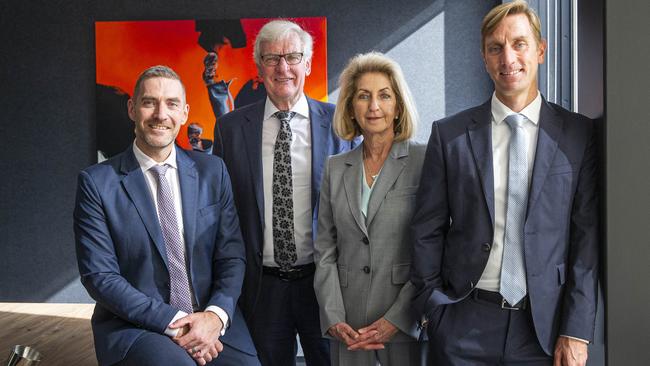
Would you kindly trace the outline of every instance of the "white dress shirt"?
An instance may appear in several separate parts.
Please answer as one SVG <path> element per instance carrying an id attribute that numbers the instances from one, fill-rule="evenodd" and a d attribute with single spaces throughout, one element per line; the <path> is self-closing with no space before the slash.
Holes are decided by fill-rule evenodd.
<path id="1" fill-rule="evenodd" d="M 135 142 L 133 144 L 133 151 L 143 173 L 147 184 L 150 190 L 156 210 L 158 216 L 157 187 L 157 179 L 154 173 L 150 169 L 155 165 L 168 165 L 171 167 L 166 170 L 165 176 L 171 187 L 172 191 L 177 222 L 180 233 L 182 247 L 186 248 L 185 244 L 183 218 L 182 215 L 182 205 L 178 172 L 176 156 L 176 148 L 174 147 L 166 160 L 161 163 L 157 162 L 148 156 L 138 148 Z M 226 312 L 218 306 L 208 306 L 205 310 L 213 312 L 219 317 L 223 324 L 221 335 L 225 334 L 225 330 L 228 325 L 229 318 Z M 187 315 L 184 311 L 178 311 L 169 324 L 170 325 L 175 321 Z M 172 338 L 178 333 L 179 329 L 172 329 L 168 327 L 164 333 Z M 191 274 L 188 267 L 188 278 L 190 281 L 190 292 L 192 295 L 192 304 L 194 305 L 194 292 L 191 283 Z"/>
<path id="2" fill-rule="evenodd" d="M 508 116 L 516 113 L 505 105 L 493 94 L 491 103 L 492 119 L 492 146 L 494 189 L 494 234 L 492 247 L 487 264 L 476 287 L 486 290 L 498 292 L 500 288 L 500 279 L 505 229 L 507 196 L 509 143 L 511 133 L 510 128 L 504 120 Z M 535 99 L 519 113 L 527 117 L 524 126 L 524 131 L 526 135 L 528 149 L 527 154 L 528 178 L 528 188 L 530 186 L 538 136 L 540 112 L 542 99 L 539 91 Z"/>
<path id="3" fill-rule="evenodd" d="M 290 122 L 292 137 L 290 151 L 292 163 L 294 226 L 294 235 L 297 255 L 297 259 L 294 265 L 301 265 L 313 262 L 312 217 L 311 192 L 312 155 L 311 140 L 311 125 L 309 117 L 309 107 L 304 93 L 290 110 L 296 113 Z M 274 148 L 281 121 L 272 115 L 279 111 L 267 96 L 264 112 L 264 117 L 262 129 L 262 151 L 264 206 L 264 222 L 263 265 L 277 267 L 274 258 L 274 250 L 272 218 L 272 193 Z"/>

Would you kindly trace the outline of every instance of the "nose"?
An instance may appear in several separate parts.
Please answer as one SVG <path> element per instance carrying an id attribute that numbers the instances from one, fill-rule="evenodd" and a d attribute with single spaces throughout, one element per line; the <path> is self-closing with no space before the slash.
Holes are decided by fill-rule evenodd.
<path id="1" fill-rule="evenodd" d="M 374 111 L 379 110 L 379 107 L 378 98 L 374 97 L 372 97 L 370 101 L 369 108 L 370 111 Z"/>
<path id="2" fill-rule="evenodd" d="M 502 63 L 505 65 L 509 65 L 513 64 L 516 60 L 516 53 L 513 48 L 509 45 L 508 45 L 504 47 L 502 54 Z"/>
<path id="3" fill-rule="evenodd" d="M 276 69 L 281 70 L 288 70 L 290 66 L 286 61 L 284 57 L 280 57 L 280 61 L 279 59 L 277 66 L 276 64 Z"/>
<path id="4" fill-rule="evenodd" d="M 153 116 L 155 118 L 158 120 L 163 120 L 167 114 L 167 106 L 163 103 L 156 103 L 156 105 L 154 109 Z"/>

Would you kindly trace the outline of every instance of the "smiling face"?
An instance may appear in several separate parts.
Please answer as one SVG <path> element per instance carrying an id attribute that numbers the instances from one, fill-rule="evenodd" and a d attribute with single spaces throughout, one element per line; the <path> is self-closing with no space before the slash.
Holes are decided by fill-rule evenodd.
<path id="1" fill-rule="evenodd" d="M 356 90 L 352 98 L 352 107 L 354 114 L 354 118 L 358 123 L 365 138 L 371 135 L 382 136 L 394 136 L 394 125 L 397 112 L 397 97 L 392 87 L 389 79 L 385 74 L 377 72 L 370 72 L 361 75 L 356 84 Z"/>
<path id="2" fill-rule="evenodd" d="M 259 67 L 259 72 L 264 82 L 267 94 L 276 107 L 281 110 L 288 110 L 298 101 L 304 90 L 305 77 L 309 75 L 311 71 L 311 60 L 306 60 L 304 56 L 300 63 L 293 65 L 288 65 L 284 57 L 280 59 L 278 65 L 272 66 L 267 66 L 262 62 Z M 286 38 L 273 42 L 264 42 L 260 45 L 261 55 L 263 56 L 271 54 L 279 55 L 283 55 L 291 53 L 301 53 L 305 51 L 297 34 L 290 32 Z"/>
<path id="3" fill-rule="evenodd" d="M 537 81 L 538 66 L 543 63 L 546 47 L 545 42 L 538 43 L 535 37 L 528 18 L 523 14 L 507 15 L 499 24 L 492 33 L 485 37 L 483 56 L 487 71 L 494 83 L 496 96 L 502 102 L 515 111 L 519 111 L 531 102 L 537 95 L 538 86 Z"/>
<path id="4" fill-rule="evenodd" d="M 143 81 L 138 95 L 128 101 L 128 114 L 135 124 L 136 145 L 148 156 L 159 162 L 167 158 L 173 147 L 173 143 L 182 125 L 186 123 L 190 106 L 186 104 L 183 88 L 180 81 L 163 77 L 153 77 Z"/>

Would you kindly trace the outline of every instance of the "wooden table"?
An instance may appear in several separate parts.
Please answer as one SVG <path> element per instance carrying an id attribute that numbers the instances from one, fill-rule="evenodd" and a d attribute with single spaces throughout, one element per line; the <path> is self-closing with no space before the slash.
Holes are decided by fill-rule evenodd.
<path id="1" fill-rule="evenodd" d="M 94 304 L 25 303 L 0 303 L 0 365 L 6 365 L 10 352 L 14 345 L 20 345 L 31 346 L 41 352 L 42 360 L 39 364 L 45 366 L 69 365 L 82 366 L 97 366 L 90 322 Z"/>

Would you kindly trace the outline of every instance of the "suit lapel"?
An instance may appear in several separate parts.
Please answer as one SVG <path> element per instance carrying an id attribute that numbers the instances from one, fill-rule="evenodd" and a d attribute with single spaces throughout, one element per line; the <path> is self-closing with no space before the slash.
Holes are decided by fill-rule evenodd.
<path id="1" fill-rule="evenodd" d="M 361 189 L 363 162 L 362 164 L 362 147 L 359 146 L 347 155 L 345 163 L 346 163 L 347 167 L 343 174 L 343 182 L 348 204 L 351 212 L 358 226 L 364 233 L 367 237 L 367 231 L 366 224 L 360 209 Z"/>
<path id="2" fill-rule="evenodd" d="M 241 124 L 242 134 L 244 137 L 246 146 L 244 150 L 248 157 L 252 180 L 255 187 L 255 195 L 260 221 L 260 225 L 264 227 L 264 203 L 262 161 L 261 151 L 262 141 L 262 130 L 264 115 L 265 99 L 257 103 L 259 104 L 256 107 L 251 109 L 245 116 L 245 121 Z"/>
<path id="3" fill-rule="evenodd" d="M 394 186 L 395 182 L 405 167 L 408 160 L 408 142 L 402 141 L 403 142 L 394 143 L 388 156 L 382 167 L 380 175 L 374 187 L 368 204 L 366 225 L 370 228 L 372 221 L 385 198 L 390 188 Z"/>
<path id="4" fill-rule="evenodd" d="M 189 268 L 192 269 L 192 254 L 195 243 L 196 227 L 196 217 L 198 209 L 198 175 L 194 163 L 183 149 L 177 148 L 177 161 L 179 182 L 181 195 L 184 235 L 188 257 Z"/>
<path id="5" fill-rule="evenodd" d="M 311 145 L 312 149 L 312 172 L 311 177 L 312 192 L 311 196 L 312 202 L 312 208 L 316 207 L 318 197 L 317 188 L 320 184 L 324 162 L 328 155 L 328 141 L 329 123 L 324 117 L 325 113 L 319 104 L 309 98 L 307 98 L 310 114 L 311 137 L 312 141 Z"/>
<path id="6" fill-rule="evenodd" d="M 547 175 L 552 163 L 557 150 L 559 140 L 562 135 L 563 121 L 551 106 L 543 99 L 540 114 L 538 137 L 533 168 L 530 192 L 528 200 L 528 209 L 527 216 L 538 199 Z"/>
<path id="7" fill-rule="evenodd" d="M 131 145 L 123 156 L 120 169 L 123 176 L 121 182 L 129 197 L 133 203 L 150 237 L 161 256 L 166 266 L 168 265 L 166 251 L 163 236 L 153 200 L 144 176 L 139 164 L 136 159 Z"/>
<path id="8" fill-rule="evenodd" d="M 474 123 L 468 126 L 467 129 L 472 152 L 476 166 L 479 172 L 483 191 L 493 225 L 494 225 L 494 189 L 493 166 L 492 148 L 491 107 L 490 99 L 487 102 L 480 106 L 472 117 Z"/>

